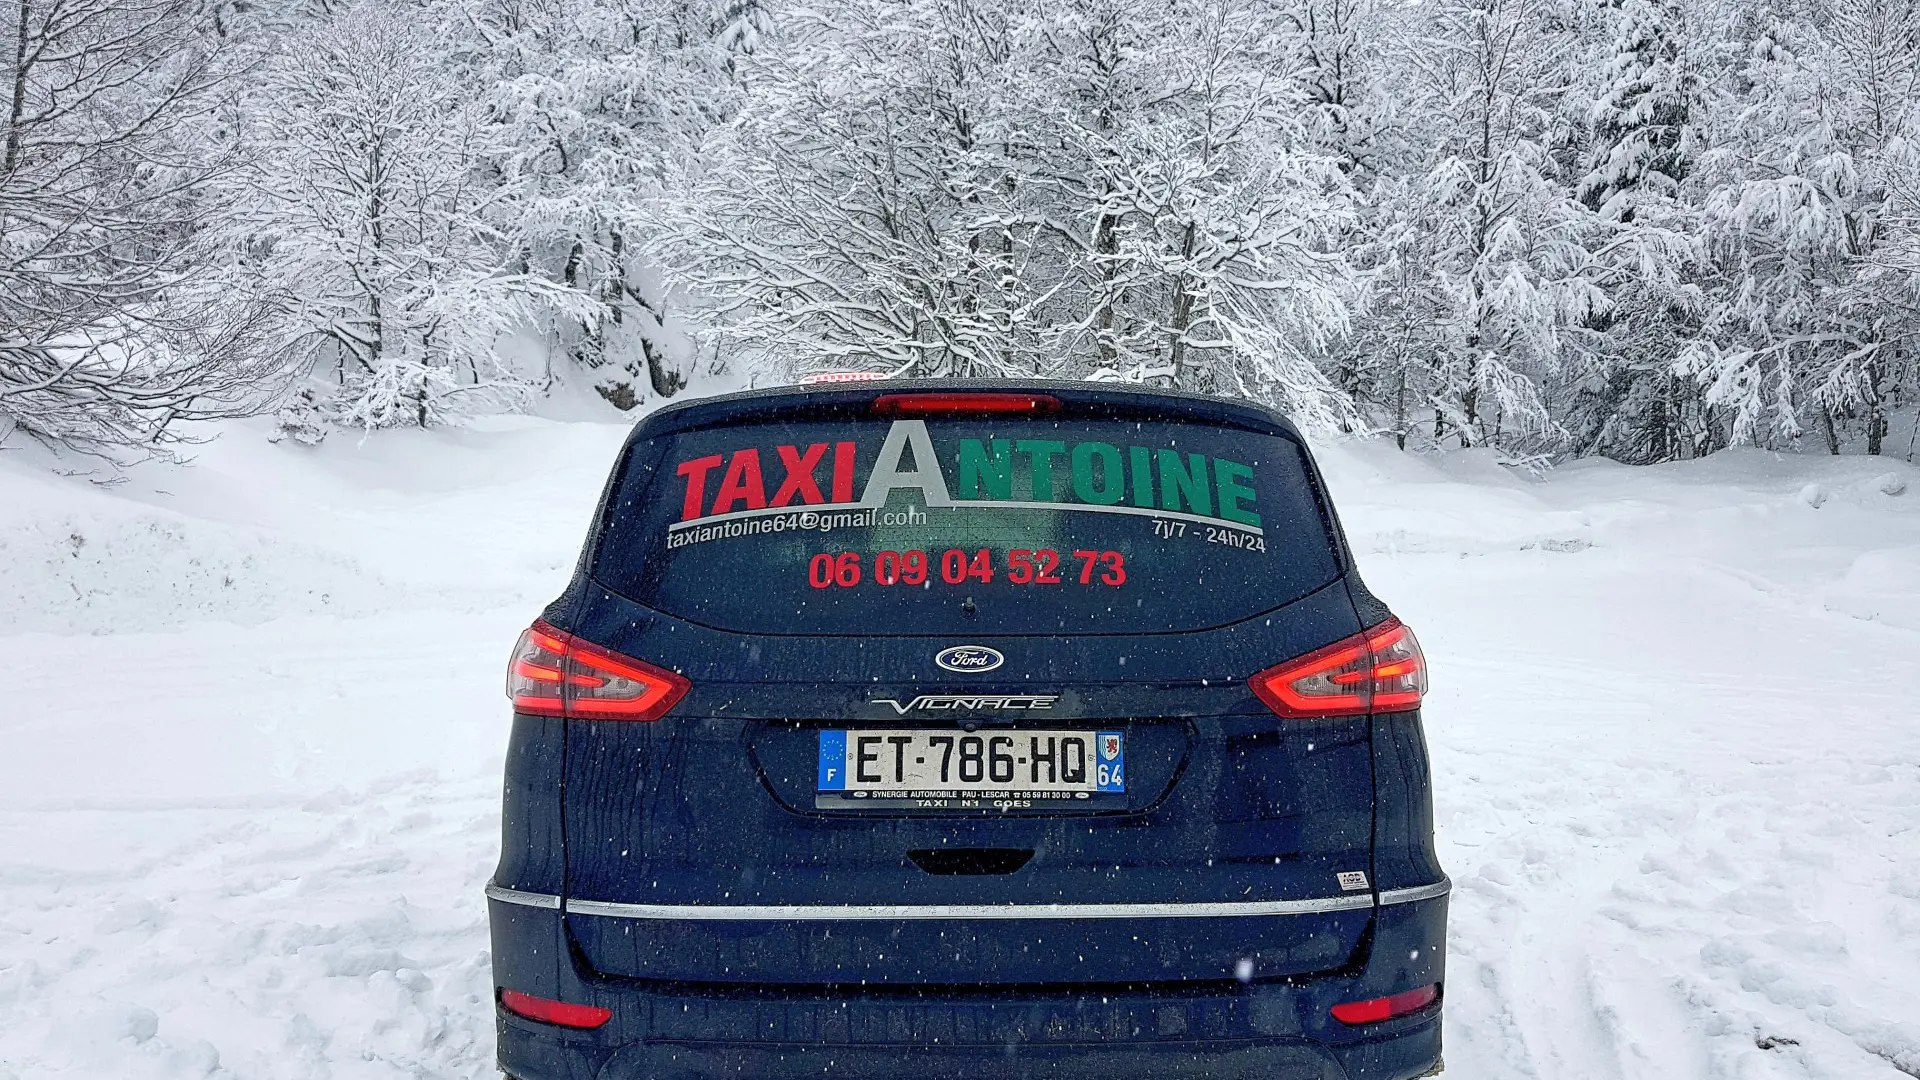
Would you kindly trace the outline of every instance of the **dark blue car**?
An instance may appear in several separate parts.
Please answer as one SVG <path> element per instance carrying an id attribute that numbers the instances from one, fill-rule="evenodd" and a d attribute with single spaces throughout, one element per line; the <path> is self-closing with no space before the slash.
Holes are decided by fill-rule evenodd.
<path id="1" fill-rule="evenodd" d="M 736 394 L 663 408 L 637 426 L 617 461 L 571 584 L 519 641 L 508 681 L 515 717 L 507 761 L 502 858 L 489 889 L 501 1067 L 518 1080 L 1154 1078 L 1409 1078 L 1438 1070 L 1448 882 L 1435 857 L 1420 704 L 1427 676 L 1416 639 L 1360 581 L 1312 457 L 1287 420 L 1246 403 L 1081 383 L 885 382 Z"/>

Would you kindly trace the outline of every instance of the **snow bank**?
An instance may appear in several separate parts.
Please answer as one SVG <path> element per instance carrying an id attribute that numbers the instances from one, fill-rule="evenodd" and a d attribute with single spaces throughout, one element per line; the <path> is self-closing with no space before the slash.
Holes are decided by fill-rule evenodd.
<path id="1" fill-rule="evenodd" d="M 1920 545 L 1868 551 L 1854 558 L 1843 577 L 1824 591 L 1823 600 L 1828 608 L 1859 618 L 1878 621 L 1911 629 L 1920 629 Z"/>
<path id="2" fill-rule="evenodd" d="M 382 577 L 350 556 L 269 531 L 229 526 L 104 497 L 80 498 L 65 492 L 45 502 L 70 505 L 0 524 L 0 625 L 15 631 L 94 633 L 152 630 L 206 619 L 252 624 L 283 615 L 326 612 L 350 616 L 366 615 L 408 600 L 411 589 Z"/>
<path id="3" fill-rule="evenodd" d="M 100 474 L 61 476 L 44 453 L 22 449 L 0 454 L 0 505 L 12 508 L 0 521 L 0 629 L 57 633 L 112 633 L 157 630 L 210 620 L 250 625 L 291 615 L 365 616 L 400 608 L 478 611 L 528 603 L 556 589 L 570 568 L 598 488 L 627 425 L 503 417 L 465 429 L 389 432 L 363 441 L 338 432 L 319 448 L 267 443 L 262 424 L 231 425 L 186 468 L 143 465 L 102 485 Z"/>
<path id="4" fill-rule="evenodd" d="M 320 448 L 268 444 L 260 425 L 232 425 L 186 469 L 141 467 L 106 488 L 30 450 L 0 454 L 0 648 L 8 658 L 9 704 L 0 715 L 0 985 L 0 1080 L 492 1076 L 492 1022 L 482 886 L 497 853 L 502 662 L 516 632 L 563 584 L 624 425 L 503 419 L 468 430 L 387 433 L 364 442 L 336 435 Z"/>

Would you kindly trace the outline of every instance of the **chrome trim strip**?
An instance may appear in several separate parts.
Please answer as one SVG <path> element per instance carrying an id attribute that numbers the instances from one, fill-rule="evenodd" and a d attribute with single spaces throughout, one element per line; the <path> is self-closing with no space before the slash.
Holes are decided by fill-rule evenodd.
<path id="1" fill-rule="evenodd" d="M 702 905 L 638 904 L 569 899 L 564 908 L 570 914 L 653 920 L 754 921 L 982 919 L 1165 918 L 1280 916 L 1371 908 L 1374 902 L 1370 894 L 1287 901 L 1165 903 L 952 905 Z"/>
<path id="2" fill-rule="evenodd" d="M 1381 906 L 1387 906 L 1427 900 L 1448 895 L 1451 890 L 1451 880 L 1444 877 L 1441 881 L 1429 885 L 1381 891 L 1378 895 L 1378 901 Z"/>
<path id="3" fill-rule="evenodd" d="M 488 884 L 485 889 L 485 895 L 490 899 L 516 905 L 549 910 L 559 910 L 562 905 L 561 897 L 554 895 L 521 891 Z"/>
<path id="4" fill-rule="evenodd" d="M 1280 916 L 1352 910 L 1374 906 L 1373 897 L 1361 895 L 1284 901 L 1166 903 L 954 905 L 681 905 L 624 903 L 586 900 L 565 900 L 563 909 L 570 914 L 651 920 L 748 921 L 897 920 L 953 919 L 1186 918 Z M 484 892 L 489 899 L 537 909 L 562 910 L 561 897 L 488 885 Z M 1448 894 L 1450 881 L 1432 885 L 1384 892 L 1378 896 L 1381 906 L 1419 901 Z"/>

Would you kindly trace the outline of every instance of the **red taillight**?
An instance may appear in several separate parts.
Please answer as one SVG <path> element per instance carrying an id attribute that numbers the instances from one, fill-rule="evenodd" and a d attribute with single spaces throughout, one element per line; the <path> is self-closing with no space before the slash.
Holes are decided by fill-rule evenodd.
<path id="1" fill-rule="evenodd" d="M 1375 627 L 1304 656 L 1257 673 L 1248 684 L 1258 698 L 1281 717 L 1299 719 L 1361 715 L 1417 709 L 1427 688 L 1427 666 L 1414 633 L 1393 617 Z"/>
<path id="2" fill-rule="evenodd" d="M 1058 412 L 1061 402 L 1051 395 L 1016 393 L 913 393 L 883 395 L 875 399 L 872 410 L 879 416 L 913 416 L 967 414 L 1016 414 L 1037 415 Z"/>
<path id="3" fill-rule="evenodd" d="M 506 691 L 516 711 L 529 714 L 594 719 L 653 721 L 667 713 L 691 688 L 691 682 L 678 674 L 583 641 L 543 622 L 537 622 L 521 635 L 510 662 Z"/>
<path id="4" fill-rule="evenodd" d="M 510 1012 L 529 1019 L 571 1028 L 586 1029 L 599 1028 L 612 1018 L 612 1011 L 606 1008 L 560 1002 L 502 988 L 499 993 L 501 1005 Z"/>
<path id="5" fill-rule="evenodd" d="M 1334 1005 L 1330 1012 L 1336 1020 L 1348 1025 L 1361 1025 L 1375 1023 L 1414 1013 L 1426 1008 L 1438 999 L 1439 989 L 1437 985 L 1428 985 L 1412 990 L 1384 997 Z"/>

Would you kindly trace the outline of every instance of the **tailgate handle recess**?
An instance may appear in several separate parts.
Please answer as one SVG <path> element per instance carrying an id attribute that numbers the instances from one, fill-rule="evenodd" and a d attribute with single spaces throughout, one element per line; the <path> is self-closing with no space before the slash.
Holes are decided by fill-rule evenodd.
<path id="1" fill-rule="evenodd" d="M 1011 874 L 1024 867 L 1034 854 L 1033 849 L 1003 848 L 943 848 L 909 850 L 908 857 L 913 863 L 927 873 L 938 875 L 967 875 L 971 876 Z"/>

